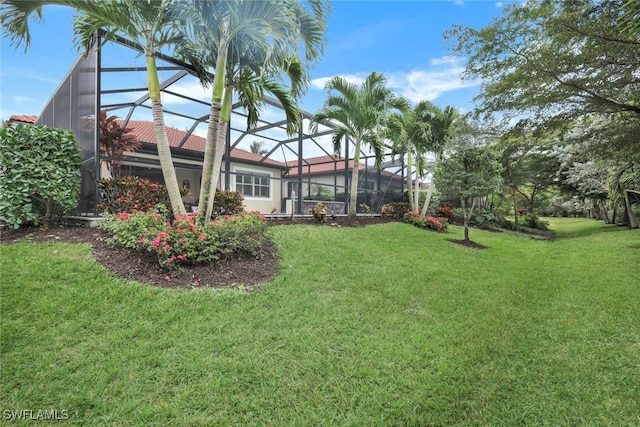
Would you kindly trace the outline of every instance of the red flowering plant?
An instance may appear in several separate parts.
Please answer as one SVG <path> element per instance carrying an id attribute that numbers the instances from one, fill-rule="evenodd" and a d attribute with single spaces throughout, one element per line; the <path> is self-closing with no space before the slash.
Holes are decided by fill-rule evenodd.
<path id="1" fill-rule="evenodd" d="M 418 212 L 414 211 L 410 211 L 405 213 L 403 217 L 403 221 L 414 225 L 420 228 L 430 229 L 432 230 L 446 232 L 447 230 L 447 222 L 442 222 L 438 219 L 432 216 L 428 215 L 423 216 Z"/>
<path id="2" fill-rule="evenodd" d="M 260 248 L 269 238 L 265 219 L 261 214 L 254 212 L 245 212 L 235 215 L 220 217 L 202 227 L 196 226 L 193 216 L 183 215 L 170 222 L 157 213 L 135 213 L 122 213 L 117 216 L 108 217 L 102 227 L 112 233 L 111 242 L 132 249 L 150 252 L 156 255 L 161 266 L 168 268 L 178 268 L 183 265 L 192 264 L 207 264 L 232 256 L 258 256 Z"/>
<path id="3" fill-rule="evenodd" d="M 438 208 L 436 213 L 438 217 L 443 219 L 449 222 L 450 220 L 456 216 L 455 210 L 453 208 L 450 203 L 446 202 L 443 202 Z"/>

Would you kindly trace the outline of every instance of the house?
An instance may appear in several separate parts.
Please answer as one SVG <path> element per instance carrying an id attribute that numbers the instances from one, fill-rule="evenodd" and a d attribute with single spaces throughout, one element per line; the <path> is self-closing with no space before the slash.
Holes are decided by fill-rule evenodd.
<path id="1" fill-rule="evenodd" d="M 99 150 L 99 129 L 94 120 L 103 111 L 121 118 L 125 126 L 132 127 L 143 145 L 134 153 L 127 153 L 121 161 L 121 173 L 134 174 L 162 182 L 153 125 L 150 121 L 152 105 L 147 88 L 139 82 L 146 82 L 146 68 L 141 47 L 131 41 L 118 37 L 97 49 L 105 32 L 98 30 L 92 47 L 87 54 L 79 57 L 37 118 L 36 123 L 74 131 L 80 147 L 82 182 L 78 211 L 84 215 L 93 215 L 100 197 L 96 182 L 102 175 L 102 165 L 107 159 Z M 329 186 L 336 202 L 343 203 L 348 199 L 349 188 L 345 185 L 354 165 L 339 157 L 329 155 L 334 125 L 324 122 L 317 128 L 309 127 L 311 113 L 301 111 L 301 126 L 293 136 L 287 129 L 288 119 L 280 102 L 273 98 L 265 97 L 258 123 L 249 130 L 247 123 L 248 114 L 241 102 L 233 103 L 225 148 L 225 152 L 219 184 L 221 189 L 242 192 L 246 209 L 265 213 L 290 211 L 299 214 L 309 214 L 302 201 L 312 199 L 314 189 Z M 211 94 L 204 92 L 195 72 L 189 65 L 167 55 L 158 54 L 156 59 L 165 121 L 179 184 L 186 184 L 192 192 L 185 202 L 198 203 L 205 139 L 200 136 L 206 131 L 209 116 Z M 395 189 L 403 187 L 404 167 L 395 173 L 375 170 L 371 159 L 363 158 L 364 165 L 357 165 L 362 170 L 359 185 L 367 204 L 377 210 Z M 269 151 L 262 156 L 243 149 L 249 145 L 250 139 L 267 141 Z M 290 202 L 294 191 L 297 196 L 295 206 Z M 327 158 L 314 158 L 319 152 L 327 154 Z"/>
<path id="2" fill-rule="evenodd" d="M 274 211 L 280 212 L 283 186 L 281 176 L 287 168 L 285 164 L 271 159 L 262 160 L 263 156 L 238 148 L 232 148 L 229 164 L 223 163 L 218 187 L 240 192 L 244 198 L 245 209 L 267 213 Z M 190 194 L 184 198 L 185 203 L 197 204 L 199 195 L 203 159 L 206 138 L 167 126 L 167 134 L 172 151 L 178 184 L 189 188 Z M 157 150 L 153 123 L 148 121 L 137 121 L 131 120 L 126 125 L 142 144 L 142 148 L 134 152 L 126 152 L 120 166 L 120 174 L 140 176 L 162 183 L 163 177 L 157 157 Z M 229 175 L 225 172 L 229 166 Z"/>
<path id="3" fill-rule="evenodd" d="M 333 154 L 302 159 L 302 167 L 300 168 L 298 162 L 287 162 L 288 169 L 287 176 L 290 180 L 289 189 L 290 194 L 294 182 L 300 182 L 299 192 L 305 200 L 316 201 L 332 201 L 344 202 L 348 184 L 351 178 L 354 166 L 354 160 Z M 365 158 L 365 162 L 358 163 L 359 174 L 358 179 L 358 207 L 363 203 L 377 211 L 385 202 L 402 200 L 402 195 L 404 178 L 401 173 L 401 169 L 394 173 L 386 169 L 377 169 L 372 159 Z"/>

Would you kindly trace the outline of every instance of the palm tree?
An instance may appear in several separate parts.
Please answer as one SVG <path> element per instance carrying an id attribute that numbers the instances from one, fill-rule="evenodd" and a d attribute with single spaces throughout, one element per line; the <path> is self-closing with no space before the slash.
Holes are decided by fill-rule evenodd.
<path id="1" fill-rule="evenodd" d="M 439 161 L 447 141 L 452 136 L 455 129 L 455 122 L 459 115 L 456 109 L 450 106 L 445 107 L 443 110 L 432 103 L 430 109 L 432 114 L 431 119 L 431 140 L 429 144 L 429 151 L 435 155 L 435 166 Z M 427 195 L 421 213 L 424 217 L 426 214 L 432 196 L 435 183 L 434 174 L 432 173 Z"/>
<path id="2" fill-rule="evenodd" d="M 411 184 L 408 192 L 410 209 L 418 212 L 418 178 L 424 174 L 425 166 L 424 157 L 423 153 L 431 140 L 431 123 L 432 115 L 430 107 L 432 105 L 427 101 L 421 101 L 412 109 L 407 109 L 402 113 L 395 113 L 391 115 L 388 130 L 388 138 L 394 142 L 394 153 L 407 153 L 407 168 L 410 183 L 413 169 L 413 160 L 415 157 L 416 163 L 415 197 Z"/>
<path id="3" fill-rule="evenodd" d="M 117 35 L 123 35 L 143 46 L 146 60 L 149 96 L 152 103 L 152 113 L 158 154 L 173 213 L 176 216 L 186 213 L 181 197 L 173 163 L 165 125 L 160 93 L 160 88 L 155 56 L 163 48 L 180 44 L 184 41 L 183 32 L 175 25 L 174 0 L 113 0 L 91 1 L 63 0 L 4 0 L 1 18 L 2 26 L 7 29 L 9 35 L 16 46 L 25 43 L 25 49 L 29 46 L 31 40 L 28 25 L 29 18 L 34 15 L 42 20 L 42 6 L 47 5 L 63 5 L 71 7 L 82 13 L 75 18 L 74 27 L 77 42 L 88 50 L 93 42 L 94 33 L 99 29 L 106 30 L 105 41 L 111 40 Z"/>
<path id="4" fill-rule="evenodd" d="M 268 93 L 276 97 L 282 105 L 287 116 L 289 132 L 294 132 L 302 122 L 299 111 L 293 100 L 309 82 L 307 68 L 324 50 L 325 15 L 329 8 L 326 0 L 308 0 L 309 8 L 298 0 L 270 1 L 239 0 L 193 1 L 183 11 L 183 22 L 194 45 L 193 49 L 204 52 L 201 62 L 215 68 L 200 195 L 199 223 L 204 223 L 210 218 L 224 151 L 224 146 L 234 93 L 248 112 L 248 127 L 256 126 L 260 107 L 264 104 L 264 97 Z M 302 46 L 305 51 L 304 61 L 299 58 L 299 51 Z M 280 83 L 284 78 L 290 81 L 290 89 Z"/>
<path id="5" fill-rule="evenodd" d="M 251 152 L 256 154 L 263 155 L 267 154 L 268 150 L 263 148 L 265 142 L 261 141 L 252 141 L 250 145 L 250 150 Z"/>
<path id="6" fill-rule="evenodd" d="M 330 121 L 337 125 L 333 135 L 333 144 L 336 154 L 341 151 L 342 140 L 353 141 L 355 148 L 350 188 L 350 198 L 348 210 L 349 217 L 355 217 L 356 211 L 359 164 L 363 145 L 369 146 L 374 152 L 377 166 L 381 164 L 384 146 L 384 139 L 390 114 L 394 109 L 402 111 L 409 107 L 405 99 L 396 96 L 385 86 L 386 78 L 381 74 L 372 72 L 359 87 L 341 77 L 334 77 L 326 84 L 325 89 L 330 93 L 326 100 L 322 109 L 311 118 L 311 131 L 316 133 L 319 122 Z M 336 90 L 337 94 L 330 94 Z"/>

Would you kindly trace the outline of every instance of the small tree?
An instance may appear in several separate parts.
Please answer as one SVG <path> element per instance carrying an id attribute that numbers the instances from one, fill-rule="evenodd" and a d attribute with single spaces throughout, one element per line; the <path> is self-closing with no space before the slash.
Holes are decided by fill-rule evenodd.
<path id="1" fill-rule="evenodd" d="M 460 198 L 464 224 L 464 242 L 470 242 L 468 225 L 474 208 L 476 199 L 487 195 L 498 188 L 500 184 L 500 166 L 495 154 L 476 129 L 469 128 L 464 134 L 459 135 L 455 142 L 445 154 L 435 169 L 435 177 L 442 192 L 447 195 Z"/>
<path id="2" fill-rule="evenodd" d="M 119 169 L 120 163 L 117 159 L 121 158 L 125 152 L 133 152 L 141 147 L 141 142 L 139 141 L 132 128 L 123 127 L 116 116 L 107 116 L 107 111 L 103 109 L 100 113 L 100 154 L 108 159 L 102 162 L 103 166 L 102 172 L 104 175 L 100 177 L 107 180 L 113 176 L 113 172 Z"/>

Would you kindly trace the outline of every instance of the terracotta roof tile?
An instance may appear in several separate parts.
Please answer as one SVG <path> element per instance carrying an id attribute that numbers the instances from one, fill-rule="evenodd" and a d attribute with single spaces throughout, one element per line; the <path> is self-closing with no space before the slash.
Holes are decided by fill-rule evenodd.
<path id="1" fill-rule="evenodd" d="M 9 120 L 9 122 L 17 122 L 24 123 L 35 124 L 38 118 L 38 116 L 28 115 L 12 115 Z"/>
<path id="2" fill-rule="evenodd" d="M 324 156 L 321 156 L 304 159 L 302 168 L 303 174 L 316 174 L 333 173 L 336 169 L 339 173 L 344 170 L 344 158 L 337 155 L 328 155 Z M 288 175 L 291 176 L 298 176 L 298 161 L 291 161 L 286 163 L 290 169 Z M 353 169 L 354 164 L 353 160 L 349 160 L 349 170 Z M 359 169 L 362 170 L 365 168 L 365 164 L 359 163 Z"/>
<path id="3" fill-rule="evenodd" d="M 148 143 L 155 144 L 156 142 L 153 122 L 145 121 L 132 121 L 128 122 L 127 127 L 132 129 L 140 141 Z M 197 135 L 191 134 L 186 140 L 181 148 L 190 150 L 203 152 L 206 144 L 206 139 Z M 241 149 L 233 148 L 231 154 L 232 159 L 242 160 L 255 162 L 259 162 L 264 156 Z M 187 132 L 170 127 L 167 127 L 167 134 L 169 141 L 171 147 L 178 147 L 185 137 Z M 270 159 L 265 159 L 264 163 L 275 166 L 282 167 L 286 167 L 285 163 Z"/>

